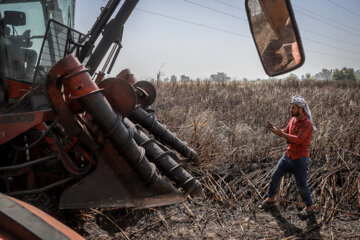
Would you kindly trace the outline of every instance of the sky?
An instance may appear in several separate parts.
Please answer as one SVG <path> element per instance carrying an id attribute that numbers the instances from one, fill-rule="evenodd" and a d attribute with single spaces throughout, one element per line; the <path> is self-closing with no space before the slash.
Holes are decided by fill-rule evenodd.
<path id="1" fill-rule="evenodd" d="M 157 74 L 160 70 L 162 78 L 185 75 L 195 79 L 205 79 L 218 72 L 224 72 L 233 79 L 265 79 L 269 78 L 263 69 L 252 38 L 246 16 L 244 0 L 140 0 L 125 25 L 122 42 L 123 46 L 113 70 L 109 76 L 114 76 L 124 68 L 129 68 L 138 80 L 155 79 Z M 348 67 L 360 70 L 360 0 L 291 0 L 305 52 L 305 62 L 302 67 L 291 72 L 301 77 L 307 73 L 316 74 L 324 68 L 331 69 Z M 106 5 L 107 1 L 103 0 L 76 0 L 75 29 L 87 34 L 100 12 L 100 8 Z M 278 77 L 287 77 L 287 73 Z"/>

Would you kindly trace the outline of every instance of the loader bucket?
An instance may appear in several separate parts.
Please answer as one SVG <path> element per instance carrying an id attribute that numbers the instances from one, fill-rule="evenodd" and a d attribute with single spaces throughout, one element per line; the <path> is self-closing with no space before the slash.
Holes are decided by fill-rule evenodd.
<path id="1" fill-rule="evenodd" d="M 98 153 L 97 157 L 98 161 L 98 165 L 94 172 L 66 190 L 61 196 L 59 208 L 64 209 L 93 208 L 118 208 L 129 207 L 138 209 L 175 204 L 182 202 L 186 200 L 186 196 L 180 192 L 167 182 L 163 180 L 156 183 L 148 187 L 144 186 L 143 181 L 132 171 L 130 166 L 116 152 L 111 145 L 106 145 L 104 149 Z"/>

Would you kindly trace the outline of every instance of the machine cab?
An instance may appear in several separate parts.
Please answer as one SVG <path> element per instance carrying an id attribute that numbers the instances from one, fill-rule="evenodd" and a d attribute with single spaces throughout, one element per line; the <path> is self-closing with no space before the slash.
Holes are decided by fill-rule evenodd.
<path id="1" fill-rule="evenodd" d="M 35 1 L 31 0 L 1 0 L 0 5 L 0 81 L 2 99 L 10 100 L 19 98 L 27 92 L 32 84 L 43 84 L 44 76 L 51 67 L 60 59 L 65 55 L 64 50 L 66 43 L 69 38 L 67 29 L 73 27 L 74 23 L 74 12 L 75 0 L 39 0 Z"/>

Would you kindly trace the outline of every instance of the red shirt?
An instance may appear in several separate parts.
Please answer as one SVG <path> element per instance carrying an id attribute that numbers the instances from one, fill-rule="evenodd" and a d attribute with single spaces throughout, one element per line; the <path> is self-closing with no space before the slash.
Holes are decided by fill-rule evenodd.
<path id="1" fill-rule="evenodd" d="M 309 148 L 313 130 L 312 122 L 308 118 L 306 115 L 299 120 L 297 122 L 295 117 L 291 118 L 288 125 L 284 131 L 287 135 L 285 137 L 287 141 L 288 145 L 286 152 L 287 156 L 291 159 L 295 159 L 303 157 L 309 157 Z"/>

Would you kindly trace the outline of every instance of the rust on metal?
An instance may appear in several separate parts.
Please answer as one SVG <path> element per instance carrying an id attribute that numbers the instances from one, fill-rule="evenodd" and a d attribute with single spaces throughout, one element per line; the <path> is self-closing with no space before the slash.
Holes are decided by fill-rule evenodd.
<path id="1" fill-rule="evenodd" d="M 136 80 L 134 76 L 129 69 L 125 69 L 121 71 L 116 77 L 117 78 L 123 79 L 124 80 L 130 84 L 131 85 L 133 85 L 136 81 Z"/>
<path id="2" fill-rule="evenodd" d="M 183 201 L 186 197 L 158 174 L 154 165 L 147 160 L 143 148 L 138 146 L 133 138 L 133 132 L 127 129 L 122 122 L 122 117 L 113 110 L 103 93 L 93 81 L 88 73 L 79 63 L 74 57 L 70 55 L 57 63 L 50 72 L 49 81 L 61 82 L 64 86 L 64 93 L 69 93 L 72 99 L 76 99 L 84 111 L 92 117 L 88 118 L 95 124 L 98 129 L 109 141 L 98 151 L 105 155 L 111 150 L 103 151 L 106 145 L 111 146 L 123 157 L 119 158 L 114 154 L 104 157 L 95 152 L 97 160 L 97 167 L 94 172 L 80 180 L 81 181 L 69 188 L 62 194 L 61 199 L 60 207 L 67 208 L 102 207 L 108 206 L 125 207 L 132 206 L 138 208 L 171 204 Z M 119 89 L 124 86 L 129 86 L 133 92 L 132 85 L 114 78 L 115 85 L 120 82 Z M 65 112 L 69 111 L 63 106 L 64 102 L 58 97 L 54 99 Z M 53 93 L 60 95 L 54 89 L 55 84 L 50 85 L 49 90 L 53 89 Z M 68 117 L 70 123 L 72 117 L 69 112 Z M 125 164 L 125 167 L 117 167 L 119 164 Z M 107 159 L 107 166 L 102 158 Z M 132 177 L 122 179 L 127 176 Z M 157 199 L 154 203 L 152 199 Z M 103 80 L 104 84 L 108 81 Z M 162 198 L 162 202 L 158 201 Z M 130 186 L 129 190 L 126 188 Z"/>
<path id="3" fill-rule="evenodd" d="M 41 111 L 22 113 L 18 113 L 2 114 L 0 117 L 0 144 L 3 144 L 17 136 L 22 133 L 32 128 L 41 123 L 44 119 L 45 114 L 50 110 L 46 110 L 48 111 Z"/>
<path id="4" fill-rule="evenodd" d="M 135 107 L 137 99 L 135 91 L 133 87 L 127 82 L 121 79 L 117 78 L 107 78 L 99 83 L 98 86 L 104 90 L 103 93 L 108 101 L 111 105 L 114 111 L 118 112 L 123 116 L 128 116 L 132 112 Z"/>
<path id="5" fill-rule="evenodd" d="M 137 95 L 137 104 L 141 105 L 143 107 L 147 107 L 154 103 L 154 102 L 156 98 L 156 90 L 154 86 L 149 82 L 145 81 L 139 81 L 132 85 L 136 89 Z"/>
<path id="6" fill-rule="evenodd" d="M 16 81 L 10 79 L 6 79 L 8 90 L 9 98 L 15 99 L 20 98 L 30 91 L 31 85 L 32 84 Z"/>
<path id="7" fill-rule="evenodd" d="M 12 198 L 0 193 L 0 231 L 11 237 L 10 239 L 16 239 L 27 240 L 40 239 L 79 240 L 83 240 L 84 238 L 63 224 L 47 214 L 31 205 L 14 198 Z"/>
<path id="8" fill-rule="evenodd" d="M 154 86 L 149 82 L 145 81 L 137 81 L 136 79 L 129 69 L 123 69 L 116 77 L 116 78 L 121 79 L 127 82 L 134 87 L 136 94 L 137 100 L 136 104 L 141 106 L 144 107 L 150 106 L 155 101 L 156 97 L 156 90 Z"/>

